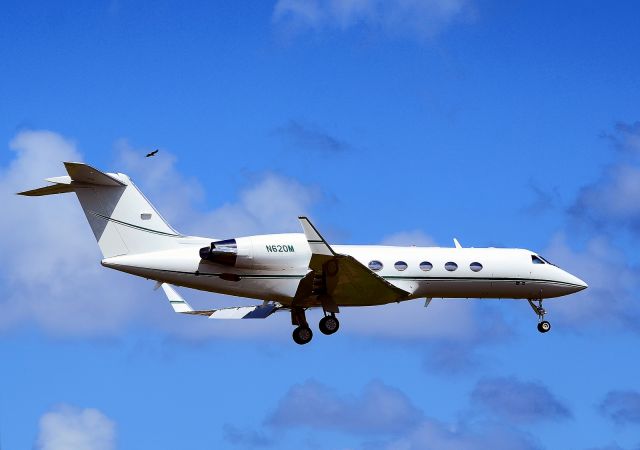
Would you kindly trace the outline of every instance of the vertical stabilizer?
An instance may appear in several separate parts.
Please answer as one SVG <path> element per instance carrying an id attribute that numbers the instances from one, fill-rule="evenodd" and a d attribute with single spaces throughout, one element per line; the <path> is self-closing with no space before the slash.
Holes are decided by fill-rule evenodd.
<path id="1" fill-rule="evenodd" d="M 105 173 L 85 164 L 66 162 L 64 164 L 69 176 L 47 179 L 54 185 L 20 193 L 21 195 L 36 196 L 56 194 L 75 191 L 104 257 L 108 257 L 171 249 L 177 246 L 177 238 L 181 237 L 162 217 L 126 174 Z"/>

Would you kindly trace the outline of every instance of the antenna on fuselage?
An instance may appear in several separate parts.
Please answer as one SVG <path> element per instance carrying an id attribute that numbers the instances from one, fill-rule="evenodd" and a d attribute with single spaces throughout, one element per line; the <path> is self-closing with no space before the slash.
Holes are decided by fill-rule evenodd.
<path id="1" fill-rule="evenodd" d="M 458 238 L 453 238 L 454 243 L 455 247 L 456 248 L 461 249 L 459 248 L 463 248 L 462 247 L 458 240 L 456 239 Z"/>

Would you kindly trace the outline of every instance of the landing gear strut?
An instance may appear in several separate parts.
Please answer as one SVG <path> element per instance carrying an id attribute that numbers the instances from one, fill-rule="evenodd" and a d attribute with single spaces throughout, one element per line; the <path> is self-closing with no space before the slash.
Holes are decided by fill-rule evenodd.
<path id="1" fill-rule="evenodd" d="M 332 312 L 331 314 L 324 317 L 320 320 L 319 324 L 319 328 L 322 333 L 326 335 L 330 335 L 338 331 L 339 327 L 339 321 Z"/>
<path id="2" fill-rule="evenodd" d="M 297 344 L 302 345 L 309 343 L 312 340 L 313 334 L 307 322 L 305 313 L 305 309 L 301 308 L 293 308 L 291 311 L 292 320 L 292 324 L 297 326 L 294 330 L 292 334 L 293 339 Z"/>
<path id="3" fill-rule="evenodd" d="M 528 299 L 529 304 L 534 311 L 538 317 L 539 321 L 537 328 L 539 332 L 544 333 L 548 332 L 551 328 L 551 324 L 544 319 L 546 312 L 542 305 L 542 299 L 536 300 Z M 533 303 L 537 301 L 537 304 Z"/>
<path id="4" fill-rule="evenodd" d="M 296 307 L 291 309 L 292 324 L 296 326 L 292 334 L 293 339 L 297 344 L 302 345 L 309 343 L 313 339 L 313 334 L 306 319 L 305 309 L 301 307 Z M 331 335 L 338 331 L 339 327 L 339 321 L 333 312 L 329 312 L 325 311 L 325 316 L 319 321 L 319 328 L 322 333 L 326 335 Z"/>

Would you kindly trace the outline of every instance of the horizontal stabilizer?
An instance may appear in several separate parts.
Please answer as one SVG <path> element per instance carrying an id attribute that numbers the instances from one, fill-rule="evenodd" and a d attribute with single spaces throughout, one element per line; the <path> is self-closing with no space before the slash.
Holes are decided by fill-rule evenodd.
<path id="1" fill-rule="evenodd" d="M 17 193 L 18 195 L 31 196 L 42 196 L 73 192 L 76 187 L 99 186 L 123 187 L 125 184 L 113 176 L 100 171 L 90 166 L 83 163 L 65 162 L 64 164 L 69 176 L 63 176 L 45 179 L 53 185 Z"/>
<path id="2" fill-rule="evenodd" d="M 192 307 L 182 298 L 172 286 L 166 283 L 163 283 L 160 285 L 168 298 L 169 302 L 176 313 L 193 313 L 194 311 Z"/>
<path id="3" fill-rule="evenodd" d="M 221 308 L 223 309 L 214 310 L 210 317 L 212 319 L 262 319 L 269 316 L 282 306 L 278 304 L 270 303 L 266 303 L 262 305 L 243 307 Z"/>
<path id="4" fill-rule="evenodd" d="M 125 186 L 125 184 L 110 175 L 83 163 L 65 162 L 64 164 L 71 179 L 76 182 L 95 185 L 112 186 Z"/>
<path id="5" fill-rule="evenodd" d="M 158 283 L 165 293 L 174 311 L 178 313 L 207 316 L 212 319 L 262 319 L 268 317 L 283 306 L 278 303 L 266 302 L 260 305 L 241 307 L 235 307 L 207 310 L 194 310 L 178 293 L 171 284 L 164 283 Z"/>
<path id="6" fill-rule="evenodd" d="M 39 188 L 18 193 L 18 195 L 29 196 L 42 196 L 59 194 L 64 193 L 72 192 L 75 190 L 70 185 L 62 184 L 55 184 L 53 185 Z"/>

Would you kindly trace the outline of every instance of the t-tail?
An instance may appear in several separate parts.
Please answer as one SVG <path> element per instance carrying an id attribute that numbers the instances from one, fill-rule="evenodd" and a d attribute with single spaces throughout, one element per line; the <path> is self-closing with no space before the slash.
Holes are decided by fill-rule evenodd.
<path id="1" fill-rule="evenodd" d="M 92 229 L 104 258 L 176 248 L 181 235 L 168 224 L 127 175 L 119 173 L 105 173 L 83 163 L 65 162 L 64 166 L 68 172 L 67 176 L 45 179 L 52 185 L 19 193 L 26 196 L 43 196 L 71 192 L 75 192 Z"/>

